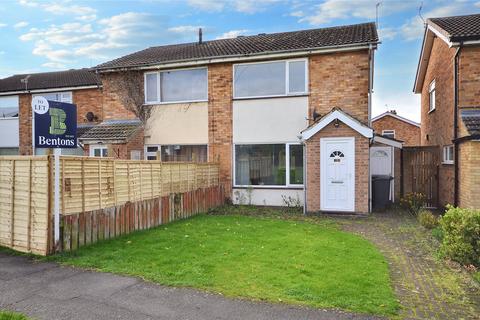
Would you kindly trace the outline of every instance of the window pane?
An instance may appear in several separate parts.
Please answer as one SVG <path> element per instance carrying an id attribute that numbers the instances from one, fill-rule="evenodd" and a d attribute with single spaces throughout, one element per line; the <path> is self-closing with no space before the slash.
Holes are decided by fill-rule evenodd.
<path id="1" fill-rule="evenodd" d="M 235 65 L 234 93 L 235 97 L 248 97 L 257 96 L 280 95 L 285 94 L 285 82 L 286 66 L 285 62 L 274 62 L 270 63 L 251 64 L 243 65 Z"/>
<path id="2" fill-rule="evenodd" d="M 282 144 L 270 145 L 235 145 L 235 181 L 237 185 L 286 185 L 286 173 L 285 169 L 286 165 L 285 150 L 285 145 Z"/>
<path id="3" fill-rule="evenodd" d="M 18 96 L 9 96 L 5 97 L 0 97 L 0 118 L 9 117 L 18 117 L 19 107 L 19 101 Z"/>
<path id="4" fill-rule="evenodd" d="M 289 91 L 290 93 L 299 92 L 305 92 L 305 61 L 295 61 L 293 62 L 289 62 Z"/>
<path id="5" fill-rule="evenodd" d="M 207 71 L 206 67 L 201 69 L 197 69 L 162 72 L 160 73 L 161 89 L 161 96 L 160 100 L 163 102 L 186 101 L 207 100 L 208 95 L 207 88 L 208 79 L 207 78 Z"/>
<path id="6" fill-rule="evenodd" d="M 108 155 L 108 149 L 104 148 L 106 149 L 101 149 L 102 151 L 102 157 L 107 157 Z"/>
<path id="7" fill-rule="evenodd" d="M 158 146 L 147 146 L 147 152 L 157 152 L 158 150 Z"/>
<path id="8" fill-rule="evenodd" d="M 152 73 L 150 74 L 146 74 L 146 101 L 149 102 L 156 102 L 158 98 L 158 90 L 157 75 L 156 73 Z"/>
<path id="9" fill-rule="evenodd" d="M 290 164 L 290 184 L 303 184 L 303 146 L 301 145 L 291 145 L 289 146 L 290 152 L 289 158 Z"/>
<path id="10" fill-rule="evenodd" d="M 171 161 L 194 162 L 207 162 L 207 145 L 167 145 L 161 147 L 161 155 L 162 161 L 168 162 Z"/>
<path id="11" fill-rule="evenodd" d="M 100 157 L 101 155 L 101 149 L 97 149 L 99 148 L 95 149 L 94 150 L 94 156 L 96 157 Z"/>

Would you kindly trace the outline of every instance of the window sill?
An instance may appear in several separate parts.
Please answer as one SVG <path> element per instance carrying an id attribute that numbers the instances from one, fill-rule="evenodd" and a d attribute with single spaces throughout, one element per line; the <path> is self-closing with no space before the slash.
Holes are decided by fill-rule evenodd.
<path id="1" fill-rule="evenodd" d="M 428 111 L 428 115 L 429 114 L 433 113 L 436 109 L 436 108 L 433 109 Z"/>
<path id="2" fill-rule="evenodd" d="M 454 161 L 442 161 L 441 165 L 442 164 L 443 165 L 454 165 Z"/>
<path id="3" fill-rule="evenodd" d="M 18 121 L 19 117 L 0 117 L 0 121 L 3 120 L 8 120 L 17 119 Z"/>
<path id="4" fill-rule="evenodd" d="M 232 98 L 233 101 L 240 100 L 250 100 L 265 99 L 284 98 L 306 97 L 309 96 L 309 93 L 304 93 L 300 94 L 282 95 L 266 96 L 248 97 L 236 97 Z"/>
<path id="5" fill-rule="evenodd" d="M 303 190 L 303 186 L 299 185 L 291 186 L 268 186 L 257 185 L 253 186 L 233 186 L 233 189 L 255 189 L 262 190 L 260 189 L 273 190 Z"/>
<path id="6" fill-rule="evenodd" d="M 163 105 L 183 104 L 197 103 L 208 102 L 208 98 L 207 100 L 200 100 L 186 101 L 162 102 L 146 102 L 142 105 L 144 106 L 148 106 Z"/>

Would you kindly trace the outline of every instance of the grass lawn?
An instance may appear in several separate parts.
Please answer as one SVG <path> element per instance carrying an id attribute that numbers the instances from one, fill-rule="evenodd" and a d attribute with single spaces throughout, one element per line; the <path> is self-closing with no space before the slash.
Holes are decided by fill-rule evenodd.
<path id="1" fill-rule="evenodd" d="M 4 311 L 0 310 L 0 320 L 27 320 L 29 319 L 25 316 L 21 314 L 8 311 Z"/>
<path id="2" fill-rule="evenodd" d="M 66 253 L 52 257 L 57 261 L 75 266 L 91 268 L 102 271 L 138 276 L 151 281 L 167 285 L 193 287 L 221 293 L 225 295 L 278 302 L 301 304 L 317 307 L 337 308 L 358 312 L 385 315 L 395 314 L 398 306 L 390 284 L 387 264 L 384 258 L 372 244 L 358 236 L 337 230 L 333 222 L 314 223 L 310 222 L 236 215 L 202 215 L 190 219 L 176 222 L 153 229 L 136 233 L 83 248 L 73 253 Z"/>

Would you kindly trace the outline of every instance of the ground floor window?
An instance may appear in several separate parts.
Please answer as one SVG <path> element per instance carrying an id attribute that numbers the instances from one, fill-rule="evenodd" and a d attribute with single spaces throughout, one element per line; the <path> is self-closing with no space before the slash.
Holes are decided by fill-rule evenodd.
<path id="1" fill-rule="evenodd" d="M 208 158 L 208 150 L 207 145 L 145 145 L 145 158 L 148 160 L 157 160 L 157 154 L 160 153 L 162 161 L 167 162 L 207 162 Z"/>
<path id="2" fill-rule="evenodd" d="M 91 157 L 108 157 L 108 147 L 103 145 L 102 146 L 98 145 L 90 145 L 89 151 Z"/>
<path id="3" fill-rule="evenodd" d="M 454 146 L 452 145 L 448 145 L 443 147 L 443 163 L 446 164 L 453 164 L 454 162 Z"/>
<path id="4" fill-rule="evenodd" d="M 19 148 L 0 148 L 0 156 L 14 155 L 18 155 L 19 153 Z"/>
<path id="5" fill-rule="evenodd" d="M 235 186 L 278 186 L 303 185 L 303 146 L 296 144 L 237 144 L 235 147 Z"/>

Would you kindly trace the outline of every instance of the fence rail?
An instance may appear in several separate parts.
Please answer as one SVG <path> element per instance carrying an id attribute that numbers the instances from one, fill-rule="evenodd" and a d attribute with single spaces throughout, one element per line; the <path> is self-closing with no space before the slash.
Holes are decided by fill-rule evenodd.
<path id="1" fill-rule="evenodd" d="M 164 205 L 154 210 L 170 210 L 169 219 L 151 218 L 153 222 L 137 227 L 129 227 L 128 232 L 153 226 L 189 216 L 198 212 L 223 203 L 223 191 L 219 185 L 219 166 L 214 163 L 169 163 L 154 161 L 117 160 L 106 158 L 96 158 L 69 156 L 59 156 L 60 186 L 59 198 L 61 221 L 64 225 L 69 221 L 67 217 L 71 215 L 82 218 L 87 212 L 89 216 L 117 210 L 126 206 L 133 216 L 148 214 L 153 207 L 152 203 L 163 203 L 174 194 L 179 194 L 180 199 L 193 199 L 204 204 L 200 206 L 194 203 L 185 202 L 185 206 Z M 53 249 L 54 165 L 53 156 L 8 156 L 0 158 L 0 245 L 12 248 L 19 251 L 40 254 L 49 254 Z M 67 230 L 61 236 L 73 237 Z M 65 249 L 73 249 L 77 247 L 72 245 Z M 81 234 L 77 238 L 87 237 Z M 66 242 L 63 237 L 60 242 Z"/>

